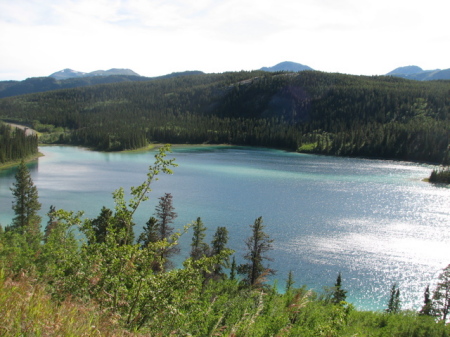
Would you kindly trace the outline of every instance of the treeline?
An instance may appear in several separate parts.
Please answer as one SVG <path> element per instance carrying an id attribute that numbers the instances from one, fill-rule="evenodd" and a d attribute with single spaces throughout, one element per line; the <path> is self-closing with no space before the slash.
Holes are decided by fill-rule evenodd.
<path id="1" fill-rule="evenodd" d="M 206 227 L 200 218 L 176 234 L 173 224 L 177 216 L 170 192 L 159 198 L 159 202 L 138 238 L 134 234 L 134 213 L 146 199 L 151 186 L 159 173 L 170 173 L 175 160 L 165 158 L 169 147 L 163 147 L 155 156 L 155 163 L 149 167 L 146 180 L 141 185 L 131 188 L 130 199 L 125 201 L 124 189 L 118 189 L 113 194 L 115 209 L 102 208 L 98 217 L 91 219 L 82 219 L 82 214 L 58 210 L 52 206 L 49 211 L 45 231 L 41 230 L 41 218 L 36 214 L 41 206 L 38 200 L 38 192 L 24 163 L 19 166 L 12 189 L 15 216 L 11 224 L 0 230 L 0 325 L 2 336 L 32 335 L 65 336 L 97 335 L 102 336 L 368 336 L 442 337 L 450 335 L 450 326 L 446 324 L 450 300 L 450 265 L 441 274 L 433 292 L 428 286 L 424 295 L 424 304 L 420 312 L 401 311 L 400 289 L 393 284 L 385 312 L 360 312 L 346 301 L 345 279 L 338 273 L 335 285 L 322 293 L 314 292 L 303 287 L 296 287 L 291 271 L 287 277 L 283 293 L 279 293 L 276 286 L 267 285 L 265 278 L 276 272 L 267 266 L 273 241 L 267 234 L 261 216 L 250 227 L 241 264 L 230 258 L 234 252 L 227 248 L 228 232 L 225 227 L 218 227 L 210 244 L 205 242 Z M 192 234 L 189 256 L 180 268 L 174 269 L 170 261 L 179 252 L 178 242 L 181 232 Z"/>
<path id="2" fill-rule="evenodd" d="M 297 73 L 270 73 L 255 71 L 217 74 L 202 74 L 142 82 L 101 85 L 0 99 L 0 117 L 49 125 L 65 130 L 48 139 L 52 142 L 82 145 L 109 151 L 140 147 L 150 142 L 193 143 L 223 143 L 281 148 L 290 150 L 337 155 L 374 157 L 435 162 L 440 163 L 449 144 L 450 81 L 419 82 L 384 76 L 377 77 L 355 76 L 308 71 Z"/>
<path id="3" fill-rule="evenodd" d="M 26 135 L 26 131 L 19 128 L 11 127 L 8 125 L 0 122 L 0 164 L 8 162 L 20 160 L 27 157 L 38 154 L 38 139 L 37 135 Z"/>

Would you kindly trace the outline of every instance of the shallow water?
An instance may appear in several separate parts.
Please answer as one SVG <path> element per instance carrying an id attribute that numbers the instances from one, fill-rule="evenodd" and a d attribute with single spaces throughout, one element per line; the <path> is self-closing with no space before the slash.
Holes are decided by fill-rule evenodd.
<path id="1" fill-rule="evenodd" d="M 239 147 L 175 147 L 173 155 L 179 165 L 172 176 L 162 176 L 153 186 L 150 200 L 142 206 L 136 216 L 136 232 L 138 233 L 152 214 L 158 198 L 166 192 L 172 193 L 174 205 L 178 214 L 175 225 L 179 228 L 200 216 L 208 229 L 208 242 L 218 226 L 227 226 L 230 236 L 229 247 L 236 250 L 237 262 L 241 261 L 245 238 L 250 234 L 249 224 L 262 215 L 267 233 L 275 240 L 271 266 L 276 269 L 279 287 L 283 288 L 289 270 L 293 270 L 297 287 L 304 284 L 320 292 L 324 286 L 333 286 L 338 272 L 342 273 L 344 288 L 348 290 L 348 300 L 361 309 L 383 310 L 386 306 L 391 285 L 396 282 L 400 288 L 403 308 L 420 308 L 423 298 L 423 291 L 428 283 L 433 288 L 440 271 L 450 263 L 450 189 L 420 181 L 431 173 L 431 166 L 403 162 L 342 158 L 297 154 L 274 150 Z M 145 180 L 148 166 L 153 163 L 154 152 L 132 153 L 100 153 L 73 147 L 44 147 L 40 149 L 45 155 L 38 163 L 30 166 L 33 180 L 38 188 L 42 208 L 43 222 L 47 221 L 45 214 L 51 205 L 68 210 L 84 210 L 87 217 L 97 217 L 102 206 L 113 207 L 112 192 L 119 187 L 137 186 Z M 0 171 L 0 222 L 4 225 L 10 223 L 13 213 L 11 209 L 12 196 L 9 189 L 14 181 L 14 170 Z M 182 238 L 182 254 L 187 255 L 191 232 Z"/>

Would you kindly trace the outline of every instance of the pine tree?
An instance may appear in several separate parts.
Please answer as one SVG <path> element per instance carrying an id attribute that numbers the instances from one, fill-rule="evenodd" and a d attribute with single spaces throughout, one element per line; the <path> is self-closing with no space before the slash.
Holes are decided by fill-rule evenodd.
<path id="1" fill-rule="evenodd" d="M 11 189 L 13 195 L 15 200 L 12 207 L 15 213 L 12 224 L 9 229 L 25 235 L 27 243 L 35 249 L 40 243 L 42 236 L 40 229 L 41 219 L 37 212 L 41 209 L 41 205 L 38 200 L 38 191 L 32 180 L 30 173 L 23 160 L 22 161 L 15 176 L 16 181 Z"/>
<path id="2" fill-rule="evenodd" d="M 249 262 L 247 262 L 238 266 L 238 273 L 244 276 L 243 282 L 250 286 L 254 286 L 261 281 L 260 277 L 264 274 L 271 275 L 275 274 L 275 271 L 266 266 L 262 265 L 264 260 L 273 261 L 265 254 L 269 251 L 273 249 L 272 246 L 273 239 L 270 239 L 269 235 L 264 232 L 264 227 L 262 217 L 260 217 L 255 220 L 254 224 L 250 226 L 252 234 L 245 242 L 247 251 L 243 258 Z"/>

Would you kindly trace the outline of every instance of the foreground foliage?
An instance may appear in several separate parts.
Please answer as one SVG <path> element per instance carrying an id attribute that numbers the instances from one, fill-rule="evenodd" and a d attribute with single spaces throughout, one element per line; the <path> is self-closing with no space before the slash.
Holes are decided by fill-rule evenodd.
<path id="1" fill-rule="evenodd" d="M 99 218 L 83 219 L 81 213 L 73 213 L 51 207 L 44 237 L 38 244 L 30 245 L 22 227 L 10 226 L 0 232 L 0 332 L 2 336 L 268 336 L 450 336 L 450 327 L 445 322 L 449 306 L 449 298 L 446 294 L 450 286 L 450 266 L 442 273 L 429 310 L 423 309 L 421 314 L 399 310 L 399 302 L 391 312 L 361 312 L 345 301 L 346 297 L 345 285 L 339 273 L 335 286 L 323 294 L 315 293 L 302 287 L 296 288 L 290 273 L 284 294 L 264 283 L 264 276 L 274 271 L 263 265 L 273 241 L 263 231 L 262 218 L 257 218 L 246 241 L 248 250 L 244 257 L 247 262 L 237 267 L 233 257 L 231 277 L 225 273 L 232 251 L 226 247 L 228 232 L 224 227 L 218 227 L 210 246 L 203 241 L 205 227 L 199 217 L 193 225 L 194 232 L 190 257 L 185 260 L 182 268 L 171 269 L 169 262 L 180 235 L 189 231 L 189 224 L 181 232 L 161 231 L 161 223 L 169 224 L 175 215 L 170 193 L 162 197 L 156 211 L 157 218 L 151 217 L 146 227 L 147 231 L 135 244 L 133 229 L 133 216 L 137 209 L 148 197 L 152 184 L 160 173 L 170 173 L 175 160 L 166 158 L 167 147 L 163 147 L 157 154 L 144 182 L 130 191 L 130 199 L 125 201 L 123 188 L 114 192 L 115 210 L 102 209 Z M 243 276 L 242 281 L 235 278 L 236 268 Z M 74 233 L 81 233 L 85 236 L 80 239 Z"/>

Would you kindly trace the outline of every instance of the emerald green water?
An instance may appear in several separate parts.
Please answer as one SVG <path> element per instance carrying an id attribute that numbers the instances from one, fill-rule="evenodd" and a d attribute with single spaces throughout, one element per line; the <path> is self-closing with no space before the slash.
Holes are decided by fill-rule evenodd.
<path id="1" fill-rule="evenodd" d="M 263 217 L 266 230 L 275 241 L 271 265 L 278 271 L 276 276 L 279 286 L 283 288 L 289 270 L 293 270 L 297 286 L 305 285 L 319 291 L 325 286 L 333 286 L 338 272 L 342 272 L 344 288 L 348 290 L 348 300 L 359 308 L 380 310 L 385 309 L 391 284 L 396 282 L 400 288 L 403 308 L 420 308 L 423 300 L 423 291 L 428 283 L 433 288 L 440 271 L 450 263 L 450 188 L 428 184 L 420 180 L 430 175 L 431 166 L 400 162 L 329 157 L 290 153 L 281 151 L 240 147 L 176 147 L 173 155 L 179 165 L 172 176 L 163 176 L 153 186 L 150 200 L 142 206 L 136 216 L 136 232 L 139 233 L 143 225 L 153 213 L 158 198 L 167 192 L 171 192 L 178 217 L 175 225 L 179 228 L 200 216 L 208 229 L 208 242 L 218 226 L 227 226 L 230 236 L 229 247 L 236 250 L 236 262 L 242 261 L 244 240 L 250 233 L 249 225 L 259 216 Z M 102 206 L 113 207 L 111 192 L 120 187 L 136 186 L 145 180 L 148 166 L 153 163 L 153 153 L 100 153 L 73 147 L 44 147 L 40 150 L 46 155 L 30 168 L 33 180 L 38 188 L 42 206 L 43 223 L 47 221 L 45 214 L 51 205 L 68 210 L 84 210 L 87 217 L 97 217 Z M 14 170 L 0 171 L 0 222 L 4 225 L 10 223 L 13 213 L 11 209 L 12 196 L 9 189 L 14 181 Z M 190 233 L 183 237 L 181 259 L 189 254 Z"/>

